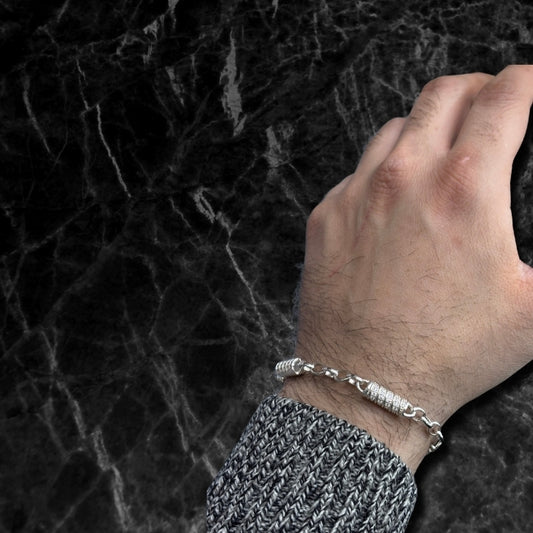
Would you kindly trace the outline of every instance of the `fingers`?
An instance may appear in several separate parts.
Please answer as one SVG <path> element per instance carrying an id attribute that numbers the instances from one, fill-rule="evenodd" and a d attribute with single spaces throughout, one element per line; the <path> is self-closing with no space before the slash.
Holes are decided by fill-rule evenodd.
<path id="1" fill-rule="evenodd" d="M 356 173 L 366 175 L 371 175 L 381 164 L 390 153 L 399 140 L 406 122 L 405 118 L 398 117 L 390 120 L 386 123 L 370 141 L 361 159 L 357 168 Z"/>
<path id="2" fill-rule="evenodd" d="M 419 158 L 426 159 L 428 163 L 447 153 L 454 142 L 469 111 L 473 101 L 483 86 L 494 77 L 483 73 L 474 73 L 465 75 L 440 77 L 425 86 L 407 118 L 397 118 L 388 122 L 372 140 L 365 151 L 354 175 L 347 178 L 331 191 L 332 194 L 351 192 L 357 193 L 363 181 L 368 181 L 390 156 L 393 151 L 397 154 L 412 154 L 412 159 Z"/>
<path id="3" fill-rule="evenodd" d="M 368 179 L 390 153 L 397 142 L 399 138 L 405 123 L 405 118 L 398 117 L 390 120 L 383 126 L 369 142 L 363 154 L 355 172 L 347 177 L 329 191 L 326 197 L 330 197 L 335 195 L 344 193 L 347 186 L 359 188 L 366 179 Z"/>
<path id="4" fill-rule="evenodd" d="M 509 179 L 513 161 L 524 137 L 528 121 L 530 108 L 533 100 L 533 65 L 514 65 L 506 68 L 483 87 L 475 99 L 470 110 L 465 119 L 457 139 L 452 149 L 452 157 L 460 161 L 464 161 L 480 175 L 492 178 L 485 180 L 486 187 L 497 193 L 503 192 L 502 185 L 507 190 L 509 186 Z"/>
<path id="5" fill-rule="evenodd" d="M 433 80 L 426 84 L 416 101 L 408 117 L 400 140 L 398 144 L 406 148 L 425 149 L 437 154 L 446 152 L 450 149 L 475 98 L 481 89 L 495 77 L 482 73 L 475 73 L 466 75 L 450 76 L 444 76 Z"/>
<path id="6" fill-rule="evenodd" d="M 379 192 L 383 189 L 390 196 L 391 182 L 401 170 L 409 170 L 409 183 L 432 180 L 433 197 L 452 205 L 469 207 L 474 196 L 486 201 L 488 194 L 501 205 L 509 203 L 509 180 L 512 163 L 524 136 L 533 99 L 533 65 L 507 67 L 496 77 L 481 73 L 437 78 L 425 86 L 407 119 L 399 118 L 389 121 L 378 133 L 366 149 L 355 173 L 336 186 L 328 195 L 358 196 L 364 183 L 375 182 L 374 190 Z"/>

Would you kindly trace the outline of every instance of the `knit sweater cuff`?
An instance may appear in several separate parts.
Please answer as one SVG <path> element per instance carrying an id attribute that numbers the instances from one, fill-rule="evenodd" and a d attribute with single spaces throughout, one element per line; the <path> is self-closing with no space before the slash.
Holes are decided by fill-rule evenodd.
<path id="1" fill-rule="evenodd" d="M 415 503 L 417 492 L 414 479 L 410 471 L 397 455 L 364 431 L 328 413 L 285 397 L 269 396 L 258 408 L 228 459 L 208 490 L 208 506 L 207 519 L 209 530 L 218 532 L 241 531 L 320 531 L 400 532 L 405 530 Z"/>

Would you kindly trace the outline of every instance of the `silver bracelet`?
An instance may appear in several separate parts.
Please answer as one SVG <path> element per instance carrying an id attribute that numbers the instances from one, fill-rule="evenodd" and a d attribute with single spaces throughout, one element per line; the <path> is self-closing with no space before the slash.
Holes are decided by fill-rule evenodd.
<path id="1" fill-rule="evenodd" d="M 429 448 L 428 454 L 438 449 L 443 444 L 443 435 L 441 431 L 441 424 L 428 418 L 424 409 L 413 406 L 410 402 L 375 382 L 360 377 L 354 374 L 334 369 L 318 363 L 309 363 L 298 357 L 278 362 L 275 369 L 276 378 L 281 381 L 288 377 L 298 376 L 305 372 L 318 376 L 325 376 L 337 382 L 345 382 L 355 387 L 364 397 L 395 415 L 402 416 L 425 425 L 433 441 Z"/>

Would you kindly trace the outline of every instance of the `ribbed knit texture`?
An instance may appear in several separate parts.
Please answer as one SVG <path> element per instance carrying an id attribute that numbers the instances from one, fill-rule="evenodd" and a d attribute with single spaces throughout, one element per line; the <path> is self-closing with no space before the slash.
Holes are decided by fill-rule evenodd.
<path id="1" fill-rule="evenodd" d="M 323 411 L 287 398 L 270 395 L 258 408 L 228 459 L 208 490 L 207 524 L 210 532 L 290 532 L 401 532 L 405 530 L 416 500 L 417 491 L 413 475 L 399 457 L 364 431 Z"/>

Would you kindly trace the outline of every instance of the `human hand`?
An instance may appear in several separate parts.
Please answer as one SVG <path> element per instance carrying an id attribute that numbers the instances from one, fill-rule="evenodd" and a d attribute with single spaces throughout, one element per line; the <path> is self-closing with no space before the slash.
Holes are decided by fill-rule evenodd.
<path id="1" fill-rule="evenodd" d="M 425 86 L 407 118 L 396 118 L 387 123 L 369 144 L 355 172 L 333 188 L 313 211 L 307 223 L 306 252 L 300 295 L 299 319 L 296 355 L 305 360 L 343 369 L 379 383 L 426 410 L 431 419 L 442 423 L 464 404 L 505 380 L 531 359 L 533 350 L 533 269 L 519 260 L 512 225 L 509 184 L 513 160 L 524 136 L 533 97 L 533 66 L 509 66 L 495 77 L 480 73 L 438 78 Z M 428 436 L 419 425 L 389 413 L 358 396 L 349 385 L 307 375 L 286 380 L 282 394 L 324 409 L 370 432 L 397 453 L 414 472 L 428 449 Z"/>

